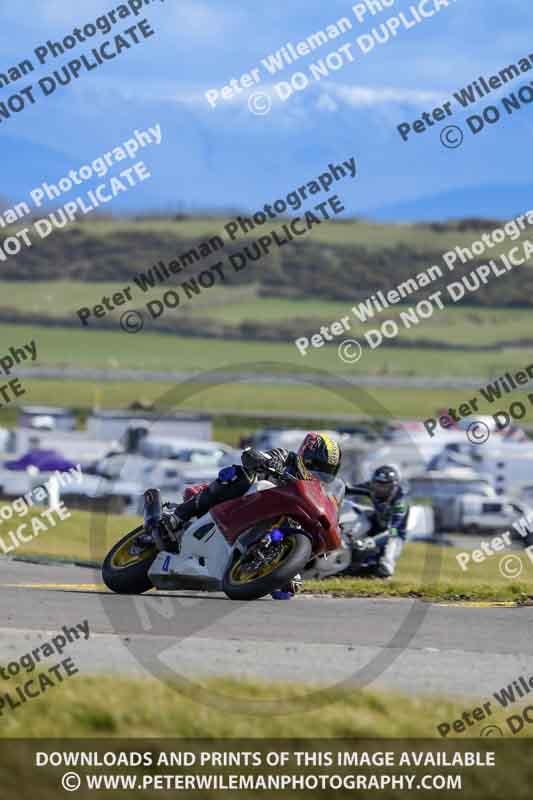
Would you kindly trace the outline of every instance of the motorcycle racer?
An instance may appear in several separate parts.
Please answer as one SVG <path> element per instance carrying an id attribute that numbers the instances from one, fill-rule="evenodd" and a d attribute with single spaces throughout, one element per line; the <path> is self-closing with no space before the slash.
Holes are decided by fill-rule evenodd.
<path id="1" fill-rule="evenodd" d="M 359 495 L 371 499 L 373 510 L 370 516 L 371 528 L 368 535 L 374 538 L 374 544 L 380 555 L 376 570 L 377 577 L 387 578 L 393 575 L 402 551 L 406 537 L 406 531 L 409 507 L 404 490 L 401 485 L 399 472 L 394 466 L 382 465 L 375 470 L 370 480 L 356 485 L 348 490 L 349 495 Z"/>
<path id="2" fill-rule="evenodd" d="M 326 435 L 312 432 L 307 434 L 296 453 L 280 448 L 275 448 L 264 452 L 253 448 L 246 448 L 241 455 L 241 465 L 234 465 L 223 468 L 213 482 L 190 488 L 185 493 L 185 501 L 178 505 L 166 504 L 166 510 L 160 525 L 160 533 L 167 549 L 171 552 L 179 549 L 179 544 L 184 527 L 194 517 L 201 516 L 220 503 L 243 496 L 256 480 L 267 478 L 273 482 L 277 481 L 272 472 L 282 474 L 285 470 L 300 480 L 309 480 L 319 476 L 322 481 L 337 477 L 341 462 L 341 450 L 338 443 Z M 294 579 L 291 585 L 281 590 L 280 599 L 292 596 L 301 586 L 301 581 Z"/>
<path id="3" fill-rule="evenodd" d="M 161 532 L 169 546 L 179 540 L 179 533 L 191 518 L 204 515 L 215 505 L 244 495 L 255 481 L 267 477 L 271 480 L 275 479 L 271 472 L 281 473 L 286 470 L 298 479 L 307 480 L 318 474 L 322 477 L 327 476 L 335 477 L 339 471 L 341 460 L 341 451 L 338 443 L 325 434 L 309 433 L 304 439 L 297 453 L 280 448 L 275 448 L 264 452 L 251 448 L 245 449 L 241 456 L 241 465 L 233 465 L 222 469 L 216 479 L 211 483 L 193 487 L 185 492 L 185 501 L 178 505 L 166 505 L 170 510 L 164 514 Z"/>
<path id="4" fill-rule="evenodd" d="M 335 442 L 315 434 L 306 436 L 298 452 L 259 453 L 249 450 L 242 456 L 242 464 L 235 471 L 241 480 L 229 480 L 227 486 L 196 487 L 182 505 L 163 503 L 159 488 L 147 488 L 143 496 L 143 521 L 114 544 L 102 563 L 102 575 L 105 585 L 116 594 L 142 594 L 153 588 L 182 590 L 221 591 L 231 600 L 245 601 L 256 600 L 269 595 L 277 599 L 287 599 L 294 594 L 294 582 L 320 568 L 330 555 L 344 549 L 343 534 L 340 518 L 346 492 L 346 483 L 337 474 L 340 463 L 340 450 Z M 233 495 L 250 486 L 246 494 L 219 503 L 186 525 L 176 511 L 198 514 L 202 511 L 200 500 L 207 497 L 207 505 L 214 499 L 209 489 L 219 489 L 214 498 L 220 500 L 229 493 Z M 161 533 L 165 531 L 174 547 L 169 551 Z M 254 486 L 251 482 L 262 475 L 266 478 Z M 176 522 L 184 527 L 176 532 Z"/>

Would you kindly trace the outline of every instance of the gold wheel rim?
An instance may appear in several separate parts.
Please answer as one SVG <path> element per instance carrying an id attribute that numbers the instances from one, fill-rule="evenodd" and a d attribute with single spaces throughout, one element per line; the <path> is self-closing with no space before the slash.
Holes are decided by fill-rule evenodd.
<path id="1" fill-rule="evenodd" d="M 242 584 L 254 581 L 260 578 L 265 577 L 273 572 L 286 558 L 292 551 L 294 547 L 294 541 L 293 537 L 288 537 L 283 540 L 281 551 L 275 559 L 252 573 L 248 572 L 244 574 L 242 572 L 243 555 L 241 555 L 232 568 L 230 575 L 231 582 Z"/>
<path id="2" fill-rule="evenodd" d="M 136 563 L 140 563 L 156 555 L 158 550 L 155 546 L 142 551 L 133 555 L 130 551 L 133 541 L 142 531 L 142 529 L 133 532 L 113 555 L 111 562 L 112 566 L 116 569 L 124 569 L 130 567 Z"/>

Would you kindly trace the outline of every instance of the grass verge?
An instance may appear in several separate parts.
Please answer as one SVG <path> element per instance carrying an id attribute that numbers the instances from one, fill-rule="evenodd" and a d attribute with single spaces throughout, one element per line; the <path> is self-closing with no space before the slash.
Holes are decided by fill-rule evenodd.
<path id="1" fill-rule="evenodd" d="M 454 547 L 441 547 L 430 544 L 412 542 L 406 545 L 394 577 L 388 580 L 353 578 L 331 578 L 321 581 L 307 582 L 306 591 L 316 594 L 326 594 L 342 597 L 374 596 L 391 597 L 414 597 L 436 602 L 453 601 L 507 602 L 528 603 L 533 597 L 533 565 L 525 553 L 521 551 L 511 551 L 521 559 L 523 570 L 519 580 L 507 579 L 500 571 L 500 560 L 506 555 L 505 551 L 488 558 L 482 563 L 471 562 L 466 572 L 462 570 L 456 558 L 461 549 Z"/>
<path id="2" fill-rule="evenodd" d="M 73 768 L 67 766 L 36 768 L 36 751 L 47 753 L 97 752 L 101 763 L 113 764 L 104 753 L 151 753 L 153 766 L 137 769 L 130 767 L 78 767 L 75 772 L 83 778 L 77 797 L 86 800 L 94 796 L 83 779 L 85 775 L 180 775 L 276 774 L 278 769 L 267 766 L 266 753 L 325 752 L 331 754 L 333 767 L 302 765 L 297 769 L 295 755 L 283 774 L 314 775 L 388 775 L 415 775 L 412 791 L 385 784 L 379 795 L 387 800 L 400 796 L 408 800 L 419 796 L 416 778 L 426 775 L 461 775 L 463 794 L 471 800 L 499 800 L 504 797 L 528 798 L 533 775 L 526 725 L 513 741 L 507 737 L 487 742 L 480 738 L 483 723 L 477 723 L 462 742 L 451 734 L 446 742 L 439 736 L 437 725 L 459 719 L 464 711 L 476 708 L 478 701 L 450 701 L 435 697 L 407 697 L 398 693 L 333 689 L 328 694 L 328 704 L 289 714 L 282 712 L 291 703 L 309 693 L 310 686 L 216 679 L 204 683 L 205 697 L 209 695 L 225 696 L 227 709 L 221 711 L 197 697 L 187 696 L 180 687 L 158 681 L 75 677 L 62 684 L 59 690 L 32 700 L 2 719 L 0 767 L 2 775 L 2 797 L 6 800 L 54 800 L 65 793 L 59 788 L 62 775 Z M 430 767 L 337 767 L 338 752 L 376 753 L 378 766 L 384 751 L 394 754 L 394 764 L 401 764 L 401 753 L 447 752 L 450 762 L 456 753 L 496 752 L 496 768 Z M 200 753 L 257 753 L 263 765 L 259 768 L 217 766 L 216 756 L 200 768 Z M 252 702 L 275 701 L 281 712 L 276 715 L 231 713 L 232 697 L 242 703 L 246 695 Z M 123 800 L 134 795 L 142 800 L 161 796 L 147 784 L 128 791 L 115 788 L 113 796 Z M 183 769 L 160 757 L 163 752 L 195 754 L 196 766 Z M 316 789 L 270 792 L 269 797 L 325 797 L 325 793 Z M 180 797 L 217 800 L 222 796 L 218 788 L 201 791 L 180 791 Z M 263 791 L 225 791 L 223 796 L 257 798 L 265 796 Z M 439 790 L 424 793 L 431 798 L 442 797 L 442 783 Z M 335 796 L 353 796 L 353 789 L 335 792 Z M 410 754 L 407 763 L 417 763 Z"/>
<path id="3" fill-rule="evenodd" d="M 140 524 L 141 518 L 71 510 L 69 519 L 57 522 L 57 527 L 50 527 L 30 542 L 26 543 L 6 553 L 13 544 L 9 531 L 14 532 L 23 523 L 28 524 L 23 535 L 28 536 L 31 532 L 31 519 L 39 517 L 40 511 L 33 510 L 24 517 L 15 517 L 8 521 L 2 520 L 0 527 L 0 552 L 9 557 L 23 556 L 28 557 L 48 558 L 58 560 L 85 562 L 101 562 L 113 544 L 126 533 Z M 0 501 L 0 506 L 9 504 L 5 501 Z"/>
<path id="4" fill-rule="evenodd" d="M 442 721 L 458 717 L 466 705 L 442 699 L 423 698 L 355 689 L 328 689 L 327 706 L 311 701 L 311 694 L 320 688 L 302 684 L 266 683 L 259 681 L 241 681 L 225 678 L 209 679 L 201 684 L 206 693 L 198 697 L 198 687 L 168 684 L 159 680 L 95 677 L 73 677 L 24 705 L 3 715 L 0 737 L 147 737 L 199 737 L 218 738 L 279 737 L 281 728 L 283 737 L 432 737 L 438 735 L 436 727 Z M 280 714 L 242 713 L 242 705 L 247 699 L 252 703 L 279 704 Z M 232 698 L 241 710 L 239 714 L 231 712 Z M 298 701 L 304 705 L 299 713 L 293 712 Z M 223 709 L 216 707 L 215 698 L 224 703 Z M 290 713 L 283 712 L 284 707 L 292 709 Z"/>

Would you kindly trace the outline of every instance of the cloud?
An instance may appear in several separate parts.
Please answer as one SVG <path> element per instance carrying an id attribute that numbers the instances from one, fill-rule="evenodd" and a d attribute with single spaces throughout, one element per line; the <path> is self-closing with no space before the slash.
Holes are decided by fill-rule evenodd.
<path id="1" fill-rule="evenodd" d="M 321 93 L 317 102 L 316 107 L 319 111 L 325 111 L 334 112 L 338 110 L 338 106 L 334 99 L 332 98 L 330 94 Z"/>
<path id="2" fill-rule="evenodd" d="M 393 103 L 423 106 L 430 104 L 437 104 L 442 100 L 444 93 L 440 92 L 387 87 L 377 88 L 332 84 L 327 85 L 328 92 L 352 107 L 370 106 Z"/>
<path id="3" fill-rule="evenodd" d="M 277 117 L 285 122 L 293 116 L 301 120 L 317 111 L 330 114 L 338 113 L 344 108 L 375 108 L 381 115 L 385 112 L 392 113 L 394 108 L 399 105 L 425 108 L 439 105 L 447 97 L 446 92 L 390 87 L 381 88 L 338 84 L 323 81 L 319 84 L 312 83 L 303 91 L 295 93 L 284 102 L 280 99 L 275 89 L 275 83 L 262 83 L 250 90 L 234 93 L 232 97 L 226 100 L 219 98 L 215 109 L 210 108 L 205 97 L 206 88 L 181 86 L 172 93 L 159 91 L 157 86 L 152 85 L 152 96 L 156 96 L 163 102 L 173 102 L 186 105 L 199 111 L 224 115 L 238 107 L 247 108 L 250 95 L 257 91 L 263 92 L 270 96 L 272 103 L 272 114 L 282 110 L 282 117 Z M 233 117 L 235 124 L 239 124 L 237 118 Z"/>

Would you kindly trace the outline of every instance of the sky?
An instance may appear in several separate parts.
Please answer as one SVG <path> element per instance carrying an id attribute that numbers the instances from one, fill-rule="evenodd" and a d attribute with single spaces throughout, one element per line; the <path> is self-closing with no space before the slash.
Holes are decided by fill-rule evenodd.
<path id="1" fill-rule="evenodd" d="M 162 144 L 148 148 L 141 155 L 152 175 L 151 179 L 114 199 L 111 211 L 181 211 L 238 209 L 252 212 L 315 177 L 333 164 L 355 156 L 359 175 L 338 189 L 348 215 L 403 221 L 465 216 L 507 217 L 526 211 L 533 168 L 528 154 L 533 126 L 533 102 L 510 115 L 502 107 L 500 98 L 533 81 L 533 70 L 465 112 L 453 101 L 453 117 L 403 142 L 396 127 L 436 108 L 479 76 L 490 76 L 533 51 L 528 33 L 533 27 L 533 6 L 525 0 L 449 0 L 449 6 L 407 31 L 402 26 L 395 37 L 363 54 L 355 39 L 421 1 L 398 0 L 386 11 L 357 21 L 350 2 L 309 0 L 261 3 L 226 0 L 155 0 L 138 16 L 120 20 L 111 33 L 99 36 L 40 67 L 24 80 L 0 89 L 0 104 L 27 84 L 37 80 L 146 17 L 156 34 L 69 85 L 0 123 L 4 173 L 0 194 L 14 204 L 37 185 L 54 180 L 122 143 L 134 131 L 161 124 Z M 34 48 L 50 39 L 58 41 L 79 27 L 120 6 L 120 2 L 93 0 L 25 0 L 24 5 L 7 0 L 0 10 L 2 37 L 1 72 L 33 55 Z M 351 19 L 352 30 L 271 77 L 260 61 L 290 41 L 295 44 L 344 17 Z M 204 94 L 258 68 L 261 83 L 211 108 Z M 349 42 L 353 61 L 343 58 L 343 67 L 317 81 L 310 77 L 310 65 Z M 489 104 L 501 109 L 501 119 L 474 136 L 465 121 L 467 116 L 480 113 Z M 274 84 L 289 80 L 298 71 L 309 77 L 309 85 L 282 102 Z M 440 135 L 451 123 L 463 129 L 464 143 L 455 149 L 442 146 Z M 259 92 L 258 105 L 261 111 L 267 94 L 273 106 L 267 114 L 250 113 L 250 94 Z M 426 7 L 440 0 L 425 0 Z"/>

